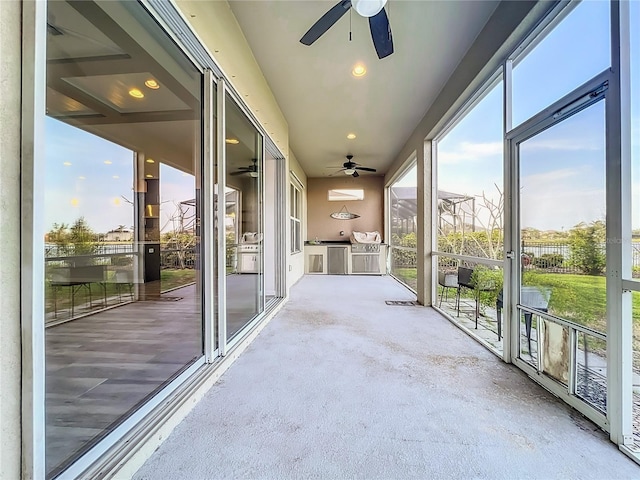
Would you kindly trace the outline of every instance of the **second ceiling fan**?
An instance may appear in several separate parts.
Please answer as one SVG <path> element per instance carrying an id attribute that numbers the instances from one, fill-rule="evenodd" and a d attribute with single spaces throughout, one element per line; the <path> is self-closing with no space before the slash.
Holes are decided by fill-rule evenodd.
<path id="1" fill-rule="evenodd" d="M 365 167 L 357 163 L 352 161 L 354 155 L 346 155 L 347 162 L 343 163 L 342 168 L 337 172 L 344 172 L 346 175 L 350 175 L 354 177 L 358 177 L 359 175 L 358 170 L 363 171 L 372 172 L 376 172 L 376 168 Z M 337 168 L 335 167 L 327 167 L 330 168 Z"/>
<path id="2" fill-rule="evenodd" d="M 388 0 L 341 0 L 318 20 L 305 34 L 299 41 L 305 45 L 311 45 L 341 18 L 352 7 L 361 15 L 369 18 L 369 24 L 373 42 L 378 56 L 381 59 L 393 54 L 393 43 L 391 31 L 387 15 L 384 6 Z"/>

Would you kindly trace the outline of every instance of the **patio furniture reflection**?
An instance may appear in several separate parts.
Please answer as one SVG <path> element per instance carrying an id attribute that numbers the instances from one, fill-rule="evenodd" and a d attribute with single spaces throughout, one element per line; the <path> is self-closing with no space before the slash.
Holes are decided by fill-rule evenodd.
<path id="1" fill-rule="evenodd" d="M 134 278 L 133 269 L 119 269 L 114 272 L 114 282 L 116 285 L 116 289 L 118 297 L 118 301 L 122 303 L 122 290 L 124 286 L 128 291 L 128 295 L 133 301 L 134 295 L 133 290 Z"/>
<path id="2" fill-rule="evenodd" d="M 87 266 L 60 267 L 52 268 L 50 284 L 52 288 L 54 300 L 54 315 L 57 319 L 57 292 L 59 288 L 69 287 L 70 291 L 71 307 L 71 317 L 73 317 L 75 312 L 75 304 L 76 294 L 83 288 L 87 290 L 89 295 L 89 307 L 93 306 L 92 284 L 98 284 L 103 292 L 104 303 L 106 304 L 105 265 L 89 265 Z"/>

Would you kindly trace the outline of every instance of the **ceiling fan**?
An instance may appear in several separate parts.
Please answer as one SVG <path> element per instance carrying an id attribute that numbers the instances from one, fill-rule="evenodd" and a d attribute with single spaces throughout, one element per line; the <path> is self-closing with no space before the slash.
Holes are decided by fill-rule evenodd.
<path id="1" fill-rule="evenodd" d="M 301 39 L 300 42 L 308 46 L 313 43 L 331 27 L 352 7 L 362 16 L 369 18 L 369 24 L 373 42 L 379 59 L 385 58 L 394 52 L 392 35 L 387 15 L 384 6 L 388 0 L 341 0 L 321 17 L 305 34 Z"/>
<path id="2" fill-rule="evenodd" d="M 350 175 L 354 177 L 359 177 L 358 170 L 372 172 L 376 172 L 376 168 L 364 167 L 357 163 L 352 161 L 353 155 L 347 155 L 346 157 L 348 161 L 343 163 L 342 167 L 339 171 L 343 171 L 346 175 Z M 328 167 L 331 168 L 337 168 L 335 167 Z"/>
<path id="3" fill-rule="evenodd" d="M 257 163 L 257 159 L 253 157 L 251 165 L 243 166 L 239 167 L 237 171 L 230 173 L 231 177 L 232 176 L 247 174 L 255 179 L 259 176 Z"/>

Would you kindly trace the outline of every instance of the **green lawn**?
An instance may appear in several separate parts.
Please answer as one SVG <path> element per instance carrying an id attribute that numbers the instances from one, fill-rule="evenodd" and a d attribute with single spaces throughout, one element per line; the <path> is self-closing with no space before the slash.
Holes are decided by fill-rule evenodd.
<path id="1" fill-rule="evenodd" d="M 407 285 L 415 290 L 417 289 L 417 267 L 407 267 L 405 268 L 396 268 L 392 269 L 391 273 Z"/>
<path id="2" fill-rule="evenodd" d="M 523 280 L 525 285 L 543 286 L 551 289 L 551 295 L 549 308 L 550 312 L 560 317 L 602 332 L 606 332 L 606 277 L 570 274 L 559 274 L 526 272 Z M 636 294 L 633 297 L 633 316 L 636 328 L 640 330 L 640 295 Z"/>
<path id="3" fill-rule="evenodd" d="M 110 299 L 118 296 L 118 287 L 123 301 L 130 300 L 128 286 L 124 284 L 118 285 L 113 280 L 114 272 L 107 272 L 107 281 L 102 284 L 94 283 L 91 284 L 91 298 L 93 303 L 97 305 L 102 306 L 104 296 Z M 196 269 L 167 269 L 161 271 L 161 290 L 165 291 L 193 283 L 196 278 Z M 71 307 L 71 294 L 70 287 L 59 287 L 55 291 L 48 281 L 45 285 L 45 309 L 46 313 L 53 312 L 56 307 L 60 310 L 66 309 Z M 80 306 L 89 302 L 89 290 L 88 285 L 75 287 L 75 297 L 74 302 L 76 306 Z M 113 300 L 108 300 L 111 305 Z"/>
<path id="4" fill-rule="evenodd" d="M 189 284 L 195 282 L 197 271 L 194 269 L 163 269 L 161 272 L 161 285 L 162 291 L 168 290 Z"/>

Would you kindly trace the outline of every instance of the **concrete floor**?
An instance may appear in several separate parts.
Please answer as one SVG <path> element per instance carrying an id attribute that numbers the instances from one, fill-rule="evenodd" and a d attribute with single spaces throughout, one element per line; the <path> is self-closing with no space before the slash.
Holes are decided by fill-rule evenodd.
<path id="1" fill-rule="evenodd" d="M 416 306 L 386 306 L 384 300 L 414 300 L 412 294 L 389 277 L 339 276 L 305 276 L 292 290 L 290 301 L 137 473 L 135 479 L 300 478 L 411 478 L 432 479 L 449 478 L 529 479 L 576 478 L 585 479 L 640 478 L 640 467 L 618 451 L 601 430 L 527 378 L 520 370 L 502 362 L 432 309 Z"/>

